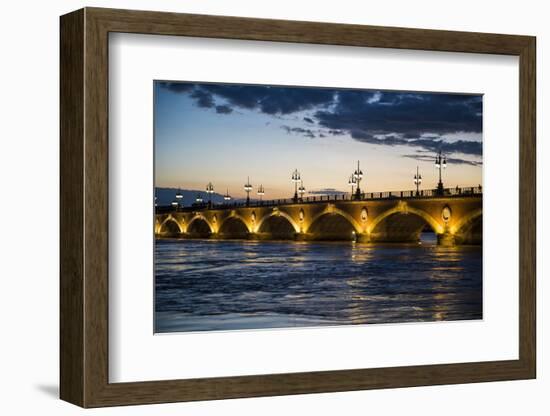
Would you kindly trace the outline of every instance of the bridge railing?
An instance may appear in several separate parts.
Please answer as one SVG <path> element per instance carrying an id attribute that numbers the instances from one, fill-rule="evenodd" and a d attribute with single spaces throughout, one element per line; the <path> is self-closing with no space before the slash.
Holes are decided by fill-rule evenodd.
<path id="1" fill-rule="evenodd" d="M 165 206 L 159 206 L 155 207 L 156 213 L 185 212 L 207 209 L 227 209 L 247 207 L 269 207 L 296 204 L 303 204 L 324 202 L 381 200 L 390 199 L 416 199 L 440 197 L 459 197 L 478 196 L 482 194 L 482 186 L 475 187 L 465 187 L 445 188 L 442 192 L 438 189 L 412 190 L 400 191 L 370 192 L 362 193 L 358 198 L 356 194 L 345 193 L 328 195 L 321 195 L 309 196 L 297 199 L 291 198 L 267 200 L 258 200 L 250 201 L 248 205 L 245 201 L 238 201 L 226 203 L 213 204 L 205 203 L 196 203 L 190 206 L 183 207 Z"/>

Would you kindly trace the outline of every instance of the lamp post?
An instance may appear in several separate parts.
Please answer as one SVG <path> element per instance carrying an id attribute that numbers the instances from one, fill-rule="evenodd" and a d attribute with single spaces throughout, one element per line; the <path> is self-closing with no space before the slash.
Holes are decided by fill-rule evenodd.
<path id="1" fill-rule="evenodd" d="M 291 179 L 293 183 L 294 181 L 295 187 L 295 191 L 293 199 L 295 203 L 296 202 L 298 201 L 298 184 L 301 180 L 301 176 L 297 169 L 295 169 L 293 173 Z"/>
<path id="2" fill-rule="evenodd" d="M 298 192 L 300 197 L 300 201 L 303 201 L 303 197 L 306 191 L 306 189 L 303 185 L 303 181 L 301 179 L 300 186 L 298 189 Z"/>
<path id="3" fill-rule="evenodd" d="M 261 183 L 258 189 L 257 193 L 259 197 L 260 201 L 262 201 L 262 196 L 265 195 L 265 191 L 263 186 Z"/>
<path id="4" fill-rule="evenodd" d="M 419 169 L 417 165 L 416 173 L 414 176 L 414 183 L 416 186 L 416 196 L 419 196 L 419 187 L 422 182 L 422 178 L 420 174 L 419 173 Z"/>
<path id="5" fill-rule="evenodd" d="M 348 181 L 348 185 L 352 186 L 351 187 L 351 196 L 353 199 L 354 195 L 354 188 L 357 183 L 356 179 L 355 178 L 354 174 L 353 174 L 349 177 Z"/>
<path id="6" fill-rule="evenodd" d="M 210 181 L 206 187 L 206 192 L 208 195 L 209 200 L 208 201 L 208 206 L 211 207 L 212 201 L 212 195 L 214 192 L 214 187 L 212 183 Z"/>
<path id="7" fill-rule="evenodd" d="M 354 171 L 353 176 L 355 180 L 357 185 L 355 193 L 355 199 L 360 199 L 361 197 L 360 183 L 363 176 L 363 172 L 360 169 L 360 163 L 358 160 L 357 165 L 357 169 Z"/>
<path id="8" fill-rule="evenodd" d="M 435 159 L 435 166 L 439 171 L 439 181 L 437 186 L 436 193 L 438 195 L 443 195 L 444 193 L 444 188 L 442 180 L 442 169 L 446 169 L 447 165 L 447 162 L 446 157 L 442 156 L 442 154 L 440 150 Z"/>
<path id="9" fill-rule="evenodd" d="M 226 193 L 223 198 L 224 198 L 225 201 L 229 201 L 231 200 L 231 196 L 228 193 L 228 189 L 226 189 Z"/>
<path id="10" fill-rule="evenodd" d="M 172 207 L 177 210 L 182 204 L 183 201 L 182 200 L 183 196 L 181 192 L 181 189 L 178 189 L 176 193 L 175 198 L 171 203 Z"/>
<path id="11" fill-rule="evenodd" d="M 203 199 L 200 193 L 197 193 L 196 199 L 195 200 L 197 204 L 201 204 L 203 203 Z"/>
<path id="12" fill-rule="evenodd" d="M 247 177 L 247 182 L 244 186 L 244 189 L 247 194 L 246 202 L 246 206 L 249 206 L 250 202 L 250 200 L 249 195 L 252 190 L 252 186 L 249 181 L 249 177 Z"/>

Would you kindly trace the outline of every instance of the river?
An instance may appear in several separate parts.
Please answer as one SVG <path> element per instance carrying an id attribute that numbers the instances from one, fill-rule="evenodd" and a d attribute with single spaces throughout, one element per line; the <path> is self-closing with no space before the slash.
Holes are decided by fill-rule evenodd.
<path id="1" fill-rule="evenodd" d="M 478 246 L 441 247 L 436 245 L 433 234 L 424 235 L 420 244 L 362 244 L 350 242 L 314 242 L 227 240 L 156 240 L 155 249 L 155 332 L 177 332 L 322 326 L 327 325 L 371 324 L 482 319 L 482 248 Z"/>

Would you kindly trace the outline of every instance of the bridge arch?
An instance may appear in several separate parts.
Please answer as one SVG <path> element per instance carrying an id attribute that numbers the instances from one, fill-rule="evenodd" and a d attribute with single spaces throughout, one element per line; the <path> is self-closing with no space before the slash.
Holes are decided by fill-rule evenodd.
<path id="1" fill-rule="evenodd" d="M 191 219 L 187 225 L 186 233 L 201 236 L 208 236 L 214 232 L 214 228 L 210 222 L 202 215 L 196 215 Z"/>
<path id="2" fill-rule="evenodd" d="M 453 225 L 452 230 L 453 233 L 459 233 L 474 225 L 476 221 L 482 218 L 482 209 L 478 209 L 473 211 L 462 217 L 457 223 Z"/>
<path id="3" fill-rule="evenodd" d="M 314 239 L 337 240 L 353 240 L 356 238 L 356 234 L 361 233 L 361 227 L 353 217 L 344 211 L 333 207 L 326 209 L 312 218 L 307 231 L 310 238 Z"/>
<path id="4" fill-rule="evenodd" d="M 218 229 L 218 234 L 223 237 L 223 236 L 233 238 L 246 238 L 250 233 L 250 229 L 245 219 L 241 216 L 237 214 L 233 214 L 223 220 Z"/>
<path id="5" fill-rule="evenodd" d="M 456 237 L 457 242 L 460 244 L 481 244 L 482 240 L 483 227 L 482 216 L 482 209 L 478 209 L 471 212 L 463 217 L 455 224 L 451 227 L 451 231 Z"/>
<path id="6" fill-rule="evenodd" d="M 279 239 L 293 239 L 298 232 L 299 234 L 299 228 L 292 218 L 292 217 L 287 214 L 282 212 L 272 213 L 264 216 L 258 224 L 257 229 L 257 233 L 261 235 L 266 235 L 272 238 Z"/>
<path id="7" fill-rule="evenodd" d="M 158 216 L 155 216 L 154 228 L 154 232 L 155 234 L 159 234 L 160 233 L 161 223 L 162 222 Z"/>
<path id="8" fill-rule="evenodd" d="M 262 228 L 266 229 L 266 221 L 273 221 L 276 217 L 283 218 L 289 223 L 297 234 L 300 232 L 300 227 L 292 217 L 284 211 L 278 210 L 265 215 L 259 220 L 256 228 L 257 232 L 262 232 Z"/>
<path id="9" fill-rule="evenodd" d="M 420 234 L 427 225 L 436 234 L 441 234 L 445 231 L 443 225 L 433 218 L 433 216 L 422 210 L 407 206 L 399 203 L 398 205 L 378 215 L 369 225 L 368 232 L 372 241 L 404 242 L 409 241 L 418 241 Z"/>
<path id="10" fill-rule="evenodd" d="M 401 205 L 396 206 L 383 212 L 373 219 L 369 226 L 369 231 L 372 232 L 375 228 L 381 222 L 388 217 L 394 214 L 413 214 L 424 219 L 427 224 L 437 233 L 442 233 L 444 230 L 443 226 L 429 214 L 426 212 L 409 206 L 405 207 Z"/>
<path id="11" fill-rule="evenodd" d="M 158 225 L 158 233 L 161 234 L 180 234 L 184 232 L 183 228 L 180 224 L 174 217 L 170 215 L 165 219 Z"/>
<path id="12" fill-rule="evenodd" d="M 314 224 L 322 217 L 328 214 L 338 215 L 342 217 L 349 222 L 355 232 L 358 233 L 362 232 L 362 227 L 351 215 L 344 211 L 335 207 L 327 207 L 326 209 L 316 215 L 311 219 L 310 224 L 308 228 L 308 233 Z"/>

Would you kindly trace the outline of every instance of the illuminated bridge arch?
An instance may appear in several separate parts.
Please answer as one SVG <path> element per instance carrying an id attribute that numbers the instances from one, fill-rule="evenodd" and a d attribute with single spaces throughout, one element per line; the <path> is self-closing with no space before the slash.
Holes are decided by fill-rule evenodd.
<path id="1" fill-rule="evenodd" d="M 170 215 L 159 224 L 158 229 L 158 233 L 168 235 L 180 234 L 184 232 L 183 228 L 180 224 L 174 217 Z"/>
<path id="2" fill-rule="evenodd" d="M 451 231 L 456 235 L 457 243 L 462 244 L 481 244 L 482 240 L 483 225 L 482 218 L 482 209 L 478 209 L 464 216 L 452 227 Z"/>
<path id="3" fill-rule="evenodd" d="M 361 233 L 362 228 L 354 218 L 346 212 L 336 208 L 332 207 L 327 209 L 313 217 L 307 230 L 308 235 L 313 239 L 336 240 L 354 240 L 356 234 Z"/>
<path id="4" fill-rule="evenodd" d="M 478 209 L 462 217 L 453 227 L 453 231 L 459 233 L 466 230 L 471 227 L 479 220 L 482 218 L 482 209 Z"/>
<path id="5" fill-rule="evenodd" d="M 261 232 L 262 228 L 266 229 L 267 225 L 266 221 L 277 221 L 276 219 L 278 216 L 280 220 L 283 218 L 288 222 L 297 234 L 300 230 L 300 227 L 296 222 L 290 215 L 283 211 L 278 211 L 274 211 L 268 214 L 263 216 L 258 222 L 257 227 L 258 232 Z"/>
<path id="6" fill-rule="evenodd" d="M 249 235 L 251 231 L 248 225 L 246 220 L 241 216 L 237 214 L 233 214 L 228 217 L 221 223 L 219 228 L 218 233 L 221 237 L 236 238 L 245 238 Z"/>
<path id="7" fill-rule="evenodd" d="M 281 211 L 276 211 L 262 217 L 257 226 L 257 233 L 267 235 L 277 239 L 290 239 L 294 238 L 295 234 L 300 232 L 300 228 L 299 227 L 292 217 L 286 213 Z"/>
<path id="8" fill-rule="evenodd" d="M 199 236 L 208 236 L 214 232 L 214 229 L 212 225 L 204 216 L 200 215 L 196 215 L 191 219 L 187 225 L 186 233 L 189 234 Z"/>
<path id="9" fill-rule="evenodd" d="M 163 221 L 157 216 L 155 217 L 154 230 L 155 234 L 159 234 L 160 232 L 161 224 Z"/>
<path id="10" fill-rule="evenodd" d="M 400 204 L 395 207 L 384 212 L 377 216 L 369 225 L 369 232 L 371 241 L 401 242 L 412 241 L 418 241 L 421 233 L 427 225 L 437 234 L 444 233 L 444 226 L 427 213 L 428 212 Z"/>

